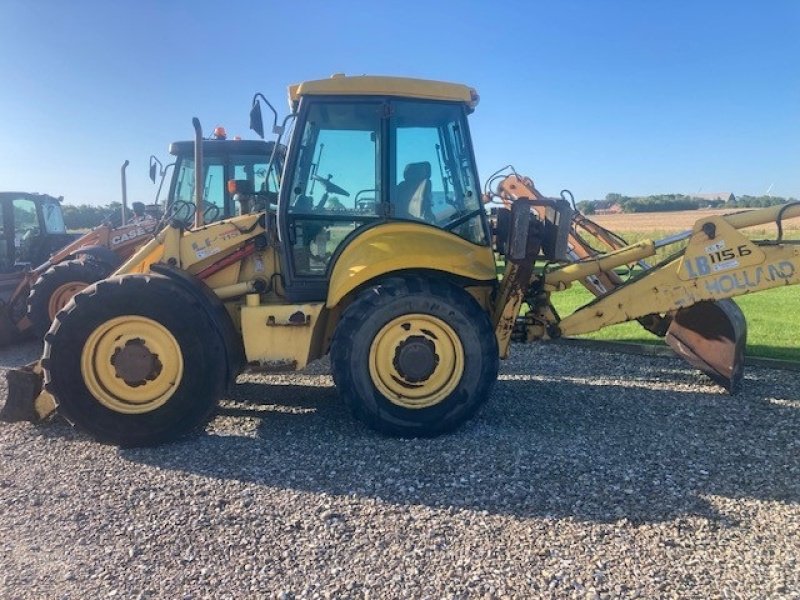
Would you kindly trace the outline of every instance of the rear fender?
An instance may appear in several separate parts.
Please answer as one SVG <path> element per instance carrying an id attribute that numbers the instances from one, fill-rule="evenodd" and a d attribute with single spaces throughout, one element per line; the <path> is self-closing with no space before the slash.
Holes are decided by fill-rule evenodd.
<path id="1" fill-rule="evenodd" d="M 222 340 L 226 350 L 227 381 L 232 384 L 245 365 L 245 356 L 242 339 L 222 301 L 217 297 L 211 289 L 200 280 L 184 271 L 164 264 L 152 264 L 149 269 L 153 272 L 171 279 L 193 295 L 209 316 Z"/>
<path id="2" fill-rule="evenodd" d="M 492 248 L 471 243 L 455 235 L 427 225 L 407 222 L 395 222 L 370 228 L 359 235 L 346 246 L 338 256 L 332 270 L 326 305 L 331 310 L 354 290 L 371 281 L 402 271 L 420 271 L 438 273 L 465 281 L 469 284 L 494 287 L 496 283 L 496 267 Z"/>

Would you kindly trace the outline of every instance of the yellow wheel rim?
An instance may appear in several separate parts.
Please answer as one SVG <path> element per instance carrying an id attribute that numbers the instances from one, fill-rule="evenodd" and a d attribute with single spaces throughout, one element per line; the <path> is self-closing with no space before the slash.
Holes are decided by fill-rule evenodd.
<path id="1" fill-rule="evenodd" d="M 55 318 L 56 314 L 78 293 L 87 287 L 86 282 L 75 281 L 63 284 L 56 289 L 50 297 L 48 304 L 48 311 L 51 322 Z"/>
<path id="2" fill-rule="evenodd" d="M 378 391 L 394 404 L 407 409 L 421 409 L 433 406 L 445 399 L 456 388 L 464 373 L 464 350 L 460 339 L 451 326 L 441 319 L 427 314 L 409 314 L 394 319 L 385 325 L 374 338 L 370 348 L 369 363 L 370 376 Z"/>
<path id="3" fill-rule="evenodd" d="M 128 414 L 139 414 L 153 411 L 166 403 L 180 385 L 184 368 L 182 354 L 178 342 L 168 329 L 154 320 L 142 316 L 127 315 L 104 322 L 91 333 L 84 346 L 81 357 L 81 369 L 85 384 L 92 395 L 103 405 L 116 412 Z"/>

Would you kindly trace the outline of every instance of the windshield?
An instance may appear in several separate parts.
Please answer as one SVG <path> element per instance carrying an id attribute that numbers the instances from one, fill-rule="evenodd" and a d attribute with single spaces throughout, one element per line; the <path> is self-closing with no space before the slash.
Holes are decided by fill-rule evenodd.
<path id="1" fill-rule="evenodd" d="M 241 155 L 226 156 L 204 156 L 205 170 L 203 200 L 207 221 L 232 216 L 238 212 L 239 207 L 234 206 L 233 199 L 227 189 L 227 181 L 232 179 L 249 181 L 256 195 L 272 193 L 277 195 L 278 187 L 278 179 L 282 165 L 282 155 L 277 156 L 272 169 L 268 175 L 267 170 L 269 154 Z M 177 202 L 195 204 L 195 164 L 192 157 L 179 156 L 176 163 L 170 195 L 167 199 L 168 205 Z"/>
<path id="2" fill-rule="evenodd" d="M 313 105 L 309 111 L 292 180 L 290 212 L 302 214 L 312 211 L 318 214 L 325 212 L 363 216 L 375 216 L 380 187 L 380 145 L 378 141 L 381 123 L 381 104 L 360 102 L 356 103 L 341 102 L 322 105 Z"/>
<path id="3" fill-rule="evenodd" d="M 206 164 L 203 195 L 203 201 L 216 205 L 222 205 L 224 200 L 224 160 L 215 156 L 204 160 Z M 179 157 L 176 172 L 176 183 L 172 200 L 193 203 L 195 199 L 195 164 L 193 158 Z"/>

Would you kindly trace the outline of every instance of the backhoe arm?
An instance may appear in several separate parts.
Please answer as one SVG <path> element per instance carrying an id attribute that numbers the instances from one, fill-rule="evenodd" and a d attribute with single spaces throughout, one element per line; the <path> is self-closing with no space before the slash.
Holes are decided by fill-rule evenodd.
<path id="1" fill-rule="evenodd" d="M 559 201 L 544 198 L 529 179 L 514 174 L 503 179 L 494 195 L 514 212 L 535 214 L 529 225 L 541 229 L 528 232 L 529 241 L 542 241 L 542 252 L 534 245 L 529 247 L 537 260 L 570 262 L 558 268 L 537 273 L 519 251 L 514 259 L 510 247 L 525 242 L 519 230 L 515 236 L 498 226 L 498 249 L 506 255 L 506 269 L 493 316 L 502 357 L 506 357 L 512 335 L 530 341 L 583 334 L 626 321 L 637 320 L 647 329 L 664 338 L 677 354 L 733 392 L 741 379 L 746 331 L 744 315 L 730 298 L 747 293 L 800 283 L 800 244 L 782 241 L 782 220 L 800 216 L 800 203 L 701 219 L 692 230 L 657 241 L 646 240 L 624 247 L 621 238 L 579 215 L 573 215 L 568 223 L 559 224 L 558 229 L 568 227 L 568 257 L 555 257 L 543 250 L 547 236 L 540 227 L 549 220 L 547 209 Z M 550 295 L 566 289 L 578 281 L 598 297 L 561 320 L 550 301 Z M 754 242 L 743 236 L 739 229 L 776 222 L 779 234 L 775 240 Z M 689 245 L 665 263 L 652 267 L 645 261 L 656 254 L 657 249 L 687 240 Z M 645 267 L 639 275 L 623 281 L 613 269 L 634 264 Z M 578 232 L 579 228 L 611 249 L 610 253 L 597 250 Z M 530 306 L 524 317 L 517 317 L 524 302 Z M 519 220 L 506 214 L 498 223 Z"/>
<path id="2" fill-rule="evenodd" d="M 791 243 L 755 242 L 745 237 L 738 229 L 772 222 L 779 218 L 800 217 L 800 205 L 779 206 L 725 216 L 702 219 L 695 224 L 688 244 L 682 255 L 663 265 L 643 272 L 639 277 L 577 310 L 558 324 L 561 335 L 574 335 L 591 332 L 607 326 L 635 319 L 652 312 L 667 312 L 689 307 L 701 301 L 720 300 L 776 287 L 800 283 L 800 245 Z M 600 260 L 568 266 L 546 274 L 545 284 L 559 290 L 570 282 L 592 273 L 630 262 L 630 258 L 644 258 L 655 253 L 655 243 L 645 240 L 618 253 L 607 255 Z"/>

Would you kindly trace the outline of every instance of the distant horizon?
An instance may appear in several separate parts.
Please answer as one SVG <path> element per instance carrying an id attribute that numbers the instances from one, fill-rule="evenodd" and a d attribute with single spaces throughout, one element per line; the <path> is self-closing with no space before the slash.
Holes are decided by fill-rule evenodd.
<path id="1" fill-rule="evenodd" d="M 642 198 L 662 196 L 679 195 L 691 198 L 700 199 L 707 199 L 692 193 L 673 192 L 654 194 L 638 194 L 634 195 L 617 192 L 609 192 L 601 198 L 575 198 L 575 202 L 594 202 L 605 201 L 607 195 L 619 193 L 621 196 L 631 198 Z M 774 194 L 761 194 L 757 195 L 749 194 L 739 194 L 735 192 L 731 192 L 736 197 L 753 197 L 758 198 L 762 197 L 779 198 L 790 202 L 797 201 L 799 198 L 782 196 Z M 113 204 L 121 204 L 121 198 L 119 199 L 110 201 L 104 204 L 73 203 L 62 198 L 61 205 L 78 206 L 94 206 L 99 208 L 103 208 Z M 138 200 L 128 197 L 128 206 Z M 152 202 L 144 202 L 148 205 L 152 205 Z M 435 196 L 439 192 L 431 192 Z M 710 194 L 716 194 L 715 191 Z M 21 193 L 21 190 L 16 191 Z M 58 196 L 53 197 L 58 198 Z"/>

